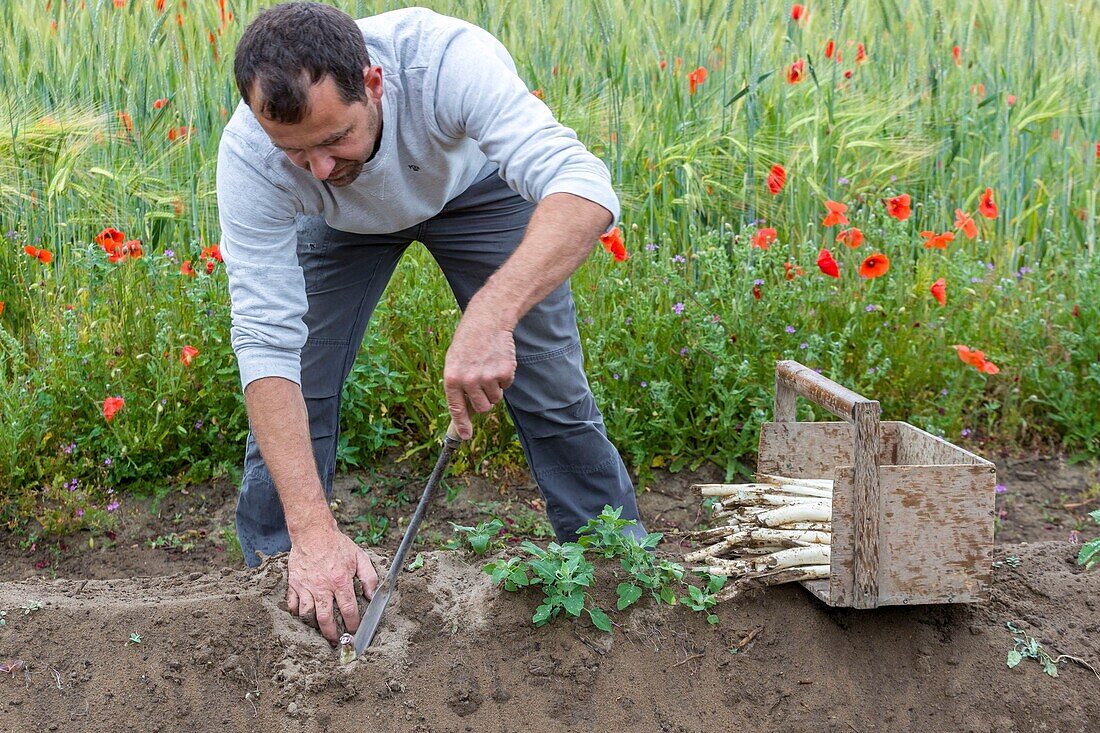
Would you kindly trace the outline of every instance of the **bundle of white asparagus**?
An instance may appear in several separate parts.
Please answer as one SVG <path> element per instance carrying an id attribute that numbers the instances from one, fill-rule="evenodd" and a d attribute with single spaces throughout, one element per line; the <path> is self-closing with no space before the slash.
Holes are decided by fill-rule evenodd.
<path id="1" fill-rule="evenodd" d="M 725 523 L 720 526 L 689 534 L 690 538 L 707 545 L 686 555 L 686 563 L 698 565 L 694 569 L 730 578 L 718 599 L 727 600 L 750 588 L 829 577 L 830 568 L 831 506 L 833 481 L 824 479 L 800 479 L 757 473 L 754 484 L 696 484 L 704 497 L 716 497 L 712 516 Z"/>

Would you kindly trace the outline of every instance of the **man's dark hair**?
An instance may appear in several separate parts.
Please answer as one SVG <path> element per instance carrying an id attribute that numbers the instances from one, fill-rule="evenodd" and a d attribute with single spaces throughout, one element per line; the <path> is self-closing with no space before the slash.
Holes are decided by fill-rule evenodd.
<path id="1" fill-rule="evenodd" d="M 348 104 L 366 99 L 362 72 L 370 63 L 362 33 L 352 18 L 341 10 L 321 3 L 309 2 L 292 2 L 273 7 L 263 12 L 250 23 L 236 47 L 234 74 L 238 89 L 246 104 L 252 106 L 253 92 L 258 92 L 262 108 L 253 111 L 276 122 L 291 124 L 301 122 L 309 112 L 308 98 L 309 88 L 329 75 L 333 78 L 342 100 Z"/>

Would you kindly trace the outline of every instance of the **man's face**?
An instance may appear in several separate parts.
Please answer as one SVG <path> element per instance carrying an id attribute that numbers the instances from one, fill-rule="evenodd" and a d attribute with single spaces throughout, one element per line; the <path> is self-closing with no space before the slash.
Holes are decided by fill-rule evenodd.
<path id="1" fill-rule="evenodd" d="M 358 177 L 365 162 L 371 157 L 380 134 L 382 122 L 381 108 L 382 82 L 381 67 L 375 66 L 364 69 L 364 83 L 367 95 L 367 100 L 348 104 L 343 101 L 332 78 L 327 76 L 309 88 L 309 112 L 303 120 L 294 124 L 281 123 L 256 114 L 257 119 L 275 146 L 284 152 L 295 165 L 309 171 L 319 180 L 338 187 L 349 185 Z"/>

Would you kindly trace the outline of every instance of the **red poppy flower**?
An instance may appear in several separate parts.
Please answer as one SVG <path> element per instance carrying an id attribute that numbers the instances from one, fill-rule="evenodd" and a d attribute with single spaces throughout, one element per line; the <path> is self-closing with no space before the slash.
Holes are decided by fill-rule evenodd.
<path id="1" fill-rule="evenodd" d="M 218 243 L 214 243 L 209 246 L 203 248 L 200 254 L 200 258 L 204 261 L 211 259 L 220 262 L 225 262 L 220 251 L 220 247 Z M 612 230 L 612 234 L 618 231 L 617 227 Z M 601 235 L 601 241 L 603 241 L 603 237 L 608 235 Z M 618 235 L 621 242 L 621 233 Z"/>
<path id="2" fill-rule="evenodd" d="M 805 13 L 805 7 L 801 4 L 796 3 L 792 5 L 791 12 L 791 20 L 797 23 L 804 17 Z"/>
<path id="3" fill-rule="evenodd" d="M 196 277 L 196 273 L 193 268 L 191 260 L 186 260 L 181 264 L 180 271 L 181 275 L 186 276 L 192 277 Z"/>
<path id="4" fill-rule="evenodd" d="M 976 85 L 972 85 L 971 89 L 971 93 L 977 95 L 980 99 L 984 98 L 985 94 L 985 90 L 984 83 L 980 83 Z"/>
<path id="5" fill-rule="evenodd" d="M 978 210 L 981 215 L 989 219 L 995 219 L 998 214 L 998 208 L 993 199 L 993 193 L 992 189 L 987 187 L 980 200 Z"/>
<path id="6" fill-rule="evenodd" d="M 109 423 L 113 419 L 118 412 L 123 409 L 125 402 L 123 397 L 108 397 L 103 400 L 102 411 L 105 418 Z"/>
<path id="7" fill-rule="evenodd" d="M 861 65 L 867 58 L 864 45 L 861 41 L 857 46 L 857 52 L 855 61 L 857 65 Z"/>
<path id="8" fill-rule="evenodd" d="M 853 75 L 853 74 L 852 70 L 846 70 L 844 73 L 844 78 L 847 79 L 851 79 Z"/>
<path id="9" fill-rule="evenodd" d="M 774 242 L 777 238 L 777 231 L 773 228 L 761 228 L 756 231 L 751 242 L 751 246 L 766 250 L 770 243 Z"/>
<path id="10" fill-rule="evenodd" d="M 937 234 L 931 231 L 921 231 L 920 235 L 925 238 L 924 248 L 946 249 L 948 243 L 954 240 L 954 233 L 950 232 L 946 232 L 942 234 Z"/>
<path id="11" fill-rule="evenodd" d="M 1010 106 L 1014 106 L 1017 100 L 1016 95 L 1012 94 L 1006 94 L 1006 103 Z"/>
<path id="12" fill-rule="evenodd" d="M 156 0 L 155 5 L 155 9 L 159 12 L 164 12 L 165 8 L 166 0 Z"/>
<path id="13" fill-rule="evenodd" d="M 531 93 L 533 96 L 540 100 L 544 100 L 544 94 L 541 88 L 537 88 L 539 89 L 532 90 Z"/>
<path id="14" fill-rule="evenodd" d="M 216 266 L 215 260 L 208 260 L 206 263 L 206 271 L 208 275 L 212 274 Z"/>
<path id="15" fill-rule="evenodd" d="M 185 345 L 181 350 L 181 354 L 180 361 L 186 366 L 190 366 L 194 358 L 200 353 L 199 350 L 191 345 Z"/>
<path id="16" fill-rule="evenodd" d="M 159 110 L 168 104 L 168 98 L 158 98 L 153 102 L 153 106 L 155 110 Z"/>
<path id="17" fill-rule="evenodd" d="M 864 237 L 860 229 L 854 227 L 842 231 L 837 235 L 836 241 L 844 244 L 850 248 L 854 249 L 859 247 L 864 242 Z"/>
<path id="18" fill-rule="evenodd" d="M 667 67 L 667 61 L 663 58 L 661 58 L 659 62 L 659 67 L 662 71 L 666 69 Z"/>
<path id="19" fill-rule="evenodd" d="M 170 142 L 182 142 L 187 140 L 195 131 L 195 127 L 182 126 L 178 127 L 169 128 L 167 135 Z"/>
<path id="20" fill-rule="evenodd" d="M 946 304 L 946 279 L 941 277 L 935 281 L 931 287 L 930 291 L 934 298 L 943 306 Z"/>
<path id="21" fill-rule="evenodd" d="M 826 45 L 824 54 L 826 58 L 832 58 L 835 48 L 835 44 L 833 39 L 829 39 Z"/>
<path id="22" fill-rule="evenodd" d="M 696 87 L 706 81 L 707 75 L 707 70 L 701 66 L 688 74 L 689 88 L 689 94 L 694 95 L 696 91 Z"/>
<path id="23" fill-rule="evenodd" d="M 952 50 L 952 55 L 956 66 L 961 66 L 961 50 L 959 46 L 955 45 Z"/>
<path id="24" fill-rule="evenodd" d="M 965 363 L 976 368 L 979 372 L 990 374 L 997 374 L 1000 370 L 996 365 L 987 360 L 983 352 L 979 350 L 971 350 L 968 346 L 957 344 L 954 346 L 960 359 Z"/>
<path id="25" fill-rule="evenodd" d="M 786 178 L 786 172 L 781 164 L 773 165 L 767 178 L 767 186 L 773 195 L 777 195 L 784 186 Z"/>
<path id="26" fill-rule="evenodd" d="M 752 289 L 752 294 L 755 300 L 762 300 L 762 291 L 759 285 L 755 284 Z M 0 312 L 2 312 L 2 307 L 0 307 Z M 2 306 L 1 302 L 0 306 Z"/>
<path id="27" fill-rule="evenodd" d="M 4 310 L 4 301 L 0 301 L 0 315 L 2 315 Z"/>
<path id="28" fill-rule="evenodd" d="M 823 221 L 823 226 L 827 227 L 837 225 L 846 225 L 850 223 L 845 214 L 848 207 L 844 204 L 829 200 L 826 200 L 825 204 L 829 212 Z"/>
<path id="29" fill-rule="evenodd" d="M 794 84 L 800 82 L 804 79 L 804 61 L 800 58 L 790 66 L 787 73 L 787 80 L 789 84 Z"/>
<path id="30" fill-rule="evenodd" d="M 824 274 L 834 278 L 839 278 L 839 271 L 837 263 L 828 249 L 822 248 L 819 253 L 817 260 L 817 264 L 819 268 Z"/>
<path id="31" fill-rule="evenodd" d="M 803 269 L 799 266 L 793 265 L 789 262 L 785 262 L 784 264 L 786 280 L 791 281 L 797 276 L 803 275 Z"/>
<path id="32" fill-rule="evenodd" d="M 886 203 L 889 216 L 890 216 L 900 221 L 904 221 L 908 219 L 911 213 L 911 197 L 907 194 L 901 194 L 901 195 L 891 198 Z"/>
<path id="33" fill-rule="evenodd" d="M 95 237 L 94 241 L 102 247 L 108 253 L 114 251 L 117 247 L 122 245 L 126 238 L 124 233 L 114 228 L 106 228 Z"/>
<path id="34" fill-rule="evenodd" d="M 600 235 L 599 240 L 606 250 L 611 253 L 616 261 L 625 261 L 629 256 L 626 250 L 620 227 L 615 227 L 610 231 Z M 221 256 L 219 251 L 217 258 L 221 261 Z M 216 249 L 216 244 L 212 246 Z"/>
<path id="35" fill-rule="evenodd" d="M 889 260 L 884 254 L 876 252 L 866 258 L 862 263 L 860 267 L 860 276 L 867 279 L 877 278 L 885 274 L 889 268 Z"/>
<path id="36" fill-rule="evenodd" d="M 23 248 L 26 254 L 38 260 L 44 264 L 48 264 L 52 262 L 53 256 L 51 252 L 45 249 L 36 248 L 32 246 L 28 245 Z"/>
<path id="37" fill-rule="evenodd" d="M 122 111 L 116 112 L 120 123 L 128 132 L 133 132 L 133 121 L 131 115 Z"/>
<path id="38" fill-rule="evenodd" d="M 955 228 L 962 231 L 969 239 L 975 239 L 978 233 L 977 227 L 973 219 L 967 214 L 960 209 L 955 209 L 956 218 L 955 223 Z"/>

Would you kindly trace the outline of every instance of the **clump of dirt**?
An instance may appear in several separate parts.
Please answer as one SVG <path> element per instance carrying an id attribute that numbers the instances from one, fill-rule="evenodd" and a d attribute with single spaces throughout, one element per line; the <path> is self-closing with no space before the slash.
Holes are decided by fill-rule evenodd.
<path id="1" fill-rule="evenodd" d="M 638 608 L 611 614 L 617 629 L 608 636 L 584 622 L 557 622 L 535 629 L 529 621 L 538 601 L 535 594 L 505 594 L 473 563 L 457 553 L 425 552 L 425 566 L 404 576 L 373 646 L 350 666 L 338 666 L 335 652 L 320 636 L 282 610 L 285 570 L 282 559 L 271 560 L 255 573 L 234 569 L 150 579 L 0 582 L 0 608 L 8 610 L 0 636 L 0 659 L 24 665 L 0 678 L 0 719 L 9 730 L 116 731 L 339 731 L 726 730 L 733 720 L 742 731 L 983 731 L 1091 730 L 1100 716 L 1100 677 L 1071 662 L 1062 662 L 1055 680 L 1028 658 L 1015 670 L 1004 663 L 1013 642 L 1007 621 L 1036 639 L 1051 655 L 1069 654 L 1096 665 L 1100 662 L 1100 574 L 1079 571 L 1068 542 L 1001 547 L 991 603 L 981 606 L 895 607 L 863 612 L 826 608 L 799 587 L 777 588 L 720 608 L 721 624 L 710 627 L 700 615 L 643 601 Z"/>

